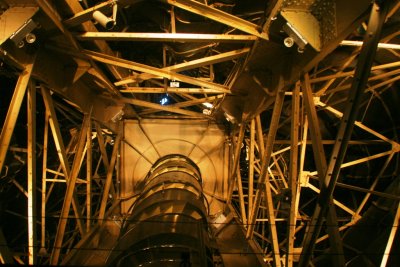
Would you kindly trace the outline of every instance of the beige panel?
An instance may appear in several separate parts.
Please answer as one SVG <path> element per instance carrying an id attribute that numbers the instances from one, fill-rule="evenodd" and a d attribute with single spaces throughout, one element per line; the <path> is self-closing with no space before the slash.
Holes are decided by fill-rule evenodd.
<path id="1" fill-rule="evenodd" d="M 204 120 L 187 120 L 161 119 L 159 120 L 141 120 L 140 127 L 137 121 L 125 121 L 124 126 L 124 139 L 128 142 L 122 145 L 121 154 L 121 198 L 127 198 L 140 192 L 141 183 L 150 169 L 152 164 L 160 157 L 170 154 L 181 154 L 189 157 L 197 164 L 200 169 L 202 175 L 204 192 L 211 206 L 210 210 L 212 215 L 221 211 L 222 207 L 221 199 L 223 199 L 226 192 L 228 159 L 226 139 L 224 131 L 217 125 Z M 122 212 L 126 212 L 133 200 L 124 202 L 122 206 Z"/>

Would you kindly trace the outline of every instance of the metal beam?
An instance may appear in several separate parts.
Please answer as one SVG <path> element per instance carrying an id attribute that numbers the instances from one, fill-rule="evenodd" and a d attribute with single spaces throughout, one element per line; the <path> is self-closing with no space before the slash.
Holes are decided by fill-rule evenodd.
<path id="1" fill-rule="evenodd" d="M 91 208 L 92 200 L 92 185 L 91 187 L 92 179 L 92 173 L 93 175 L 92 166 L 92 124 L 89 117 L 89 127 L 87 131 L 86 142 L 87 153 L 86 156 L 86 183 L 87 181 L 86 188 L 86 232 L 89 232 L 91 228 L 92 220 L 92 206 Z"/>
<path id="2" fill-rule="evenodd" d="M 379 40 L 382 27 L 387 15 L 389 3 L 383 0 L 379 6 L 376 2 L 373 5 L 368 25 L 367 32 L 364 37 L 364 43 L 357 64 L 351 91 L 350 91 L 345 109 L 343 118 L 341 121 L 335 143 L 332 152 L 328 167 L 323 180 L 327 182 L 327 187 L 322 188 L 314 213 L 311 220 L 309 230 L 306 234 L 304 246 L 299 263 L 299 267 L 304 267 L 308 266 L 315 244 L 315 242 L 319 235 L 322 225 L 323 217 L 326 216 L 329 206 L 337 180 L 339 176 L 340 168 L 347 150 L 347 145 L 352 133 L 353 127 L 358 114 L 359 105 L 361 101 L 361 97 L 369 76 Z"/>
<path id="3" fill-rule="evenodd" d="M 243 35 L 221 34 L 209 34 L 187 33 L 147 33 L 125 32 L 86 32 L 79 34 L 75 34 L 76 39 L 83 41 L 103 40 L 108 41 L 127 41 L 131 42 L 135 41 L 140 42 L 205 42 L 252 42 L 257 40 L 257 37 L 252 35 Z"/>
<path id="4" fill-rule="evenodd" d="M 42 155 L 43 159 L 42 166 L 42 190 L 41 195 L 42 193 L 41 200 L 41 246 L 40 253 L 43 254 L 47 254 L 46 247 L 46 203 L 47 181 L 46 183 L 47 175 L 47 167 L 48 147 L 48 143 L 49 125 L 50 115 L 48 111 L 46 109 L 45 114 L 43 140 L 43 146 Z"/>
<path id="5" fill-rule="evenodd" d="M 233 161 L 232 165 L 231 172 L 228 183 L 228 191 L 227 204 L 229 205 L 231 202 L 231 200 L 235 183 L 236 175 L 237 175 L 237 171 L 240 171 L 239 166 L 239 162 L 241 146 L 244 138 L 245 124 L 246 123 L 241 123 L 240 126 L 238 135 L 234 148 Z"/>
<path id="6" fill-rule="evenodd" d="M 14 91 L 4 123 L 1 131 L 0 140 L 0 174 L 4 163 L 5 159 L 9 146 L 10 142 L 15 126 L 22 103 L 31 75 L 34 64 L 32 59 L 31 63 L 26 64 L 25 69 L 21 73 L 19 77 L 16 85 Z"/>
<path id="7" fill-rule="evenodd" d="M 310 83 L 309 75 L 305 73 L 303 84 L 303 96 L 306 110 L 310 125 L 310 130 L 315 164 L 317 168 L 317 172 L 319 176 L 319 182 L 320 188 L 325 188 L 328 186 L 327 181 L 323 179 L 327 170 L 327 165 L 325 153 L 322 143 L 322 140 L 318 117 L 316 111 Z M 327 223 L 327 228 L 329 235 L 330 247 L 334 256 L 333 264 L 336 266 L 343 266 L 345 262 L 342 244 L 338 229 L 336 213 L 334 206 L 335 201 L 330 198 L 329 201 L 329 207 Z"/>
<path id="8" fill-rule="evenodd" d="M 2 228 L 0 228 L 0 262 L 1 264 L 10 265 L 14 265 L 15 263 L 11 252 L 9 248 L 3 232 Z"/>
<path id="9" fill-rule="evenodd" d="M 380 267 L 384 267 L 388 265 L 387 264 L 390 254 L 391 249 L 393 245 L 395 236 L 398 231 L 400 218 L 400 201 L 398 204 L 397 210 L 392 227 L 383 256 Z"/>
<path id="10" fill-rule="evenodd" d="M 208 65 L 216 64 L 222 62 L 234 59 L 242 56 L 248 53 L 251 50 L 248 48 L 240 49 L 214 55 L 182 63 L 167 67 L 163 68 L 163 70 L 179 72 L 196 68 Z M 153 78 L 157 78 L 156 76 L 145 73 L 141 73 L 143 74 L 134 75 L 127 77 L 124 79 L 114 83 L 117 86 L 137 82 L 141 82 L 141 81 Z M 178 89 L 176 88 L 169 88 L 172 89 Z"/>
<path id="11" fill-rule="evenodd" d="M 230 93 L 229 87 L 218 84 L 205 81 L 173 72 L 142 64 L 131 61 L 126 60 L 111 56 L 88 50 L 84 50 L 83 53 L 87 56 L 92 59 L 106 64 L 118 66 L 123 68 L 130 69 L 137 71 L 151 74 L 172 80 L 176 80 L 184 82 L 202 87 L 218 90 L 222 93 Z"/>
<path id="12" fill-rule="evenodd" d="M 289 177 L 289 188 L 291 193 L 290 204 L 290 208 L 288 221 L 287 240 L 286 267 L 293 267 L 294 248 L 295 232 L 296 228 L 297 214 L 297 197 L 299 188 L 298 183 L 299 178 L 298 163 L 298 145 L 299 137 L 300 115 L 300 84 L 297 82 L 293 91 L 292 100 L 291 142 L 290 156 Z"/>
<path id="13" fill-rule="evenodd" d="M 114 173 L 115 165 L 117 161 L 117 157 L 119 152 L 119 148 L 123 134 L 122 126 L 121 122 L 118 128 L 118 132 L 114 142 L 114 145 L 110 161 L 109 168 L 107 169 L 106 182 L 103 189 L 103 193 L 100 205 L 99 214 L 98 216 L 99 220 L 99 225 L 102 225 L 104 222 L 107 204 L 109 197 L 109 192 L 111 187 L 113 174 Z"/>
<path id="14" fill-rule="evenodd" d="M 37 229 L 36 222 L 37 218 L 36 207 L 37 203 L 36 192 L 36 87 L 35 83 L 31 79 L 29 86 L 27 94 L 27 124 L 28 128 L 27 145 L 27 172 L 28 182 L 27 180 L 28 202 L 27 208 L 28 210 L 28 261 L 29 265 L 35 265 L 37 260 Z"/>
<path id="15" fill-rule="evenodd" d="M 244 32 L 248 33 L 266 40 L 268 39 L 267 35 L 263 33 L 260 33 L 261 28 L 257 25 L 245 20 L 225 12 L 220 10 L 193 0 L 163 0 L 172 5 L 178 7 L 185 10 L 210 19 L 215 21 L 229 26 L 240 30 Z"/>
<path id="16" fill-rule="evenodd" d="M 248 217 L 250 217 L 251 207 L 253 207 L 254 191 L 254 171 L 255 165 L 254 167 L 255 157 L 255 131 L 256 133 L 255 124 L 255 119 L 252 119 L 250 123 L 250 142 L 249 147 L 250 145 L 249 152 L 249 161 L 248 186 L 248 207 L 250 207 L 248 210 Z"/>
<path id="17" fill-rule="evenodd" d="M 87 132 L 90 128 L 90 118 L 91 114 L 85 114 L 82 125 L 79 137 L 75 155 L 73 163 L 67 183 L 67 187 L 59 222 L 54 243 L 54 248 L 52 252 L 50 260 L 50 264 L 57 265 L 62 246 L 62 243 L 68 219 L 70 208 L 73 198 L 77 177 L 79 173 L 83 159 L 84 155 L 84 151 L 86 142 Z M 83 228 L 82 218 L 78 216 L 78 227 Z"/>
<path id="18" fill-rule="evenodd" d="M 192 100 L 184 101 L 169 105 L 161 105 L 161 107 L 177 108 L 181 108 L 186 107 L 197 105 L 207 102 L 211 102 L 222 98 L 225 96 L 223 95 L 219 95 L 215 96 L 202 98 L 198 98 L 200 99 L 195 98 Z M 151 109 L 140 113 L 140 115 L 143 115 L 160 111 L 162 111 L 158 109 L 154 110 L 155 109 Z"/>
<path id="19" fill-rule="evenodd" d="M 160 87 L 128 87 L 119 91 L 122 93 L 141 93 L 150 94 L 148 93 L 155 94 L 176 93 L 203 94 L 220 94 L 221 92 L 222 91 L 208 88 L 186 88 L 166 87 L 168 88 Z M 128 80 L 123 80 L 126 81 Z"/>
<path id="20" fill-rule="evenodd" d="M 165 106 L 158 104 L 145 101 L 136 99 L 131 99 L 126 98 L 122 99 L 123 102 L 138 106 L 145 107 L 153 109 L 161 110 L 175 113 L 189 116 L 200 117 L 207 117 L 207 116 L 201 113 L 196 112 L 172 107 Z"/>
<path id="21" fill-rule="evenodd" d="M 270 232 L 272 244 L 274 264 L 276 266 L 281 266 L 280 257 L 279 246 L 277 234 L 272 196 L 269 180 L 268 168 L 273 150 L 273 145 L 279 124 L 279 121 L 284 100 L 284 92 L 279 90 L 278 90 L 276 97 L 267 140 L 265 146 L 265 153 L 263 156 L 261 173 L 257 183 L 257 186 L 255 198 L 250 218 L 248 218 L 249 225 L 246 237 L 248 238 L 252 238 L 258 213 L 260 207 L 262 194 L 265 192 L 266 203 L 267 207 L 267 215 L 269 222 L 268 224 Z"/>

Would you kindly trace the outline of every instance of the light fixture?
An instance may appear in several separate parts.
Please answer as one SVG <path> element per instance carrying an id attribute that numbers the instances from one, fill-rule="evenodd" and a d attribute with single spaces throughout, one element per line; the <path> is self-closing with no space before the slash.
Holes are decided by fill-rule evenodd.
<path id="1" fill-rule="evenodd" d="M 36 35 L 31 32 L 32 33 L 28 33 L 25 37 L 26 42 L 30 44 L 34 43 L 36 40 Z"/>
<path id="2" fill-rule="evenodd" d="M 180 84 L 179 81 L 172 80 L 171 82 L 170 80 L 170 87 L 173 88 L 179 88 Z"/>
<path id="3" fill-rule="evenodd" d="M 295 27 L 288 22 L 283 26 L 283 31 L 287 33 L 288 35 L 284 40 L 284 45 L 289 48 L 293 46 L 295 44 L 297 44 L 299 52 L 303 50 L 308 43 L 306 39 L 301 35 L 299 31 L 294 28 Z"/>
<path id="4" fill-rule="evenodd" d="M 92 15 L 95 20 L 106 29 L 109 30 L 111 30 L 116 24 L 116 22 L 114 18 L 110 18 L 106 16 L 101 12 L 99 11 L 94 11 Z"/>
<path id="5" fill-rule="evenodd" d="M 168 102 L 169 101 L 167 96 L 163 97 L 160 101 L 160 104 L 163 105 L 167 104 Z"/>
<path id="6" fill-rule="evenodd" d="M 286 37 L 284 40 L 284 44 L 285 46 L 290 48 L 291 47 L 294 45 L 294 39 L 291 37 Z"/>
<path id="7" fill-rule="evenodd" d="M 210 109 L 214 107 L 213 104 L 212 104 L 208 102 L 203 102 L 205 103 L 202 103 L 205 107 Z"/>
<path id="8" fill-rule="evenodd" d="M 31 19 L 30 19 L 24 23 L 19 29 L 10 36 L 10 38 L 18 48 L 20 48 L 24 47 L 25 43 L 25 41 L 30 44 L 36 41 L 36 36 L 32 32 L 38 25 Z"/>

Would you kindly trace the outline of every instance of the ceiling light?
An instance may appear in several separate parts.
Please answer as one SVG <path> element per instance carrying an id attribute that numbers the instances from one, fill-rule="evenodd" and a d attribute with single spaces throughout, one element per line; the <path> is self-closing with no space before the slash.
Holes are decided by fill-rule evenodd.
<path id="1" fill-rule="evenodd" d="M 105 29 L 110 30 L 116 25 L 116 23 L 115 19 L 107 17 L 103 13 L 99 11 L 94 11 L 92 15 L 95 20 L 105 28 Z"/>
<path id="2" fill-rule="evenodd" d="M 213 104 L 212 104 L 208 102 L 201 103 L 204 105 L 204 106 L 210 109 L 214 107 Z"/>
<path id="3" fill-rule="evenodd" d="M 32 33 L 28 33 L 25 37 L 26 42 L 30 44 L 34 43 L 36 40 L 36 35 Z"/>

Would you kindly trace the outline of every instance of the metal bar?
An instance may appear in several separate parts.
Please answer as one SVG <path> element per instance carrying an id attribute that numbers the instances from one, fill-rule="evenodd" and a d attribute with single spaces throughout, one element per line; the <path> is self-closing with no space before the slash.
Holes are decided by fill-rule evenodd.
<path id="1" fill-rule="evenodd" d="M 353 71 L 343 72 L 338 73 L 330 75 L 323 76 L 315 78 L 310 79 L 310 83 L 316 83 L 328 80 L 344 77 L 351 76 L 353 76 L 355 73 L 354 69 Z M 385 64 L 378 65 L 371 68 L 371 72 L 384 69 L 398 67 L 400 66 L 400 61 L 398 61 L 394 62 Z"/>
<path id="2" fill-rule="evenodd" d="M 220 95 L 208 97 L 196 99 L 195 96 L 193 100 L 184 101 L 169 105 L 161 105 L 161 107 L 176 108 L 180 108 L 192 106 L 200 104 L 207 102 L 212 102 L 216 100 L 220 99 L 224 97 L 224 95 Z M 140 113 L 140 115 L 144 115 L 156 112 L 157 112 L 161 111 L 157 109 L 150 109 Z"/>
<path id="3" fill-rule="evenodd" d="M 300 257 L 299 267 L 303 267 L 308 266 L 314 247 L 322 226 L 323 217 L 325 216 L 335 187 L 343 160 L 346 152 L 348 141 L 350 139 L 354 124 L 357 116 L 362 94 L 366 85 L 376 51 L 377 45 L 379 41 L 381 30 L 387 14 L 389 5 L 387 1 L 383 1 L 379 6 L 376 2 L 373 5 L 367 29 L 368 33 L 364 37 L 364 43 L 356 66 L 355 75 L 350 93 L 348 99 L 343 118 L 341 121 L 335 144 L 333 148 L 331 156 L 324 179 L 329 186 L 322 188 L 322 190 L 310 224 L 309 230 L 306 235 L 303 251 Z"/>
<path id="4" fill-rule="evenodd" d="M 317 168 L 317 172 L 319 176 L 319 180 L 320 188 L 327 188 L 327 181 L 323 178 L 327 170 L 327 166 L 325 152 L 322 144 L 321 131 L 320 131 L 318 118 L 315 107 L 309 78 L 308 74 L 304 74 L 303 91 L 303 96 L 305 104 L 306 110 L 310 123 L 310 131 L 311 135 L 314 158 L 315 163 Z M 329 238 L 330 244 L 331 249 L 336 256 L 334 258 L 334 262 L 335 266 L 343 266 L 345 262 L 343 254 L 343 249 L 337 225 L 336 212 L 333 205 L 336 201 L 331 198 L 327 201 L 329 201 L 328 221 L 328 225 L 327 229 L 329 234 Z"/>
<path id="5" fill-rule="evenodd" d="M 164 0 L 169 4 L 180 8 L 185 10 L 210 19 L 215 21 L 229 26 L 261 38 L 267 40 L 267 34 L 258 32 L 261 30 L 257 25 L 235 16 L 220 10 L 193 0 Z"/>
<path id="6" fill-rule="evenodd" d="M 126 32 L 87 32 L 79 34 L 75 34 L 76 39 L 82 41 L 104 40 L 107 41 L 126 41 L 133 42 L 131 41 L 146 42 L 177 42 L 222 42 L 250 42 L 258 40 L 256 36 L 248 35 L 215 34 L 182 33 L 148 33 Z"/>
<path id="7" fill-rule="evenodd" d="M 46 243 L 45 245 L 46 237 L 46 200 L 47 184 L 46 180 L 47 174 L 46 172 L 47 168 L 48 143 L 49 123 L 50 115 L 46 109 L 45 114 L 44 130 L 43 145 L 43 149 L 42 154 L 43 152 L 42 174 L 42 183 L 41 216 L 41 249 L 44 255 L 46 252 Z"/>
<path id="8" fill-rule="evenodd" d="M 184 82 L 202 87 L 218 90 L 222 93 L 231 93 L 228 87 L 218 84 L 205 81 L 195 78 L 187 76 L 177 73 L 138 63 L 131 61 L 126 60 L 92 51 L 87 50 L 83 50 L 83 53 L 87 56 L 92 59 L 103 63 L 121 67 L 123 68 L 130 69 L 137 71 L 151 74 L 172 80 L 176 80 Z"/>
<path id="9" fill-rule="evenodd" d="M 333 204 L 339 207 L 351 215 L 355 217 L 357 217 L 355 211 L 354 211 L 342 203 L 334 199 L 333 200 Z M 307 183 L 307 187 L 309 188 L 315 192 L 320 194 L 321 192 L 322 191 L 310 183 Z"/>
<path id="10" fill-rule="evenodd" d="M 297 209 L 296 205 L 298 192 L 298 182 L 299 178 L 298 163 L 298 145 L 299 137 L 300 115 L 300 84 L 296 82 L 296 85 L 293 91 L 292 100 L 292 105 L 291 138 L 290 160 L 289 173 L 289 188 L 291 193 L 289 217 L 288 221 L 287 242 L 286 264 L 285 266 L 289 267 L 293 267 L 294 247 L 295 234 L 297 215 Z"/>
<path id="11" fill-rule="evenodd" d="M 138 106 L 161 110 L 189 116 L 200 117 L 207 117 L 207 116 L 201 113 L 191 111 L 178 108 L 171 107 L 145 101 L 137 99 L 133 99 L 123 98 L 123 102 Z"/>
<path id="12" fill-rule="evenodd" d="M 389 165 L 394 155 L 394 153 L 391 153 L 386 160 L 383 166 L 377 176 L 373 183 L 369 189 L 369 190 L 373 191 L 378 183 L 378 182 L 383 175 L 386 169 Z M 371 193 L 367 193 L 366 195 L 360 204 L 356 211 L 356 215 L 359 215 L 364 207 L 368 200 L 371 195 Z"/>
<path id="13" fill-rule="evenodd" d="M 272 154 L 273 146 L 277 130 L 279 124 L 279 120 L 283 104 L 284 98 L 284 92 L 278 92 L 276 96 L 273 112 L 267 139 L 265 145 L 264 155 L 262 155 L 262 168 L 260 176 L 257 183 L 256 195 L 255 196 L 254 206 L 252 209 L 251 218 L 247 218 L 251 221 L 249 223 L 250 225 L 247 232 L 247 238 L 251 237 L 254 230 L 254 223 L 256 219 L 259 207 L 261 200 L 261 194 L 265 183 L 268 178 L 268 168 Z"/>
<path id="14" fill-rule="evenodd" d="M 0 228 L 0 262 L 1 264 L 10 265 L 14 265 L 14 262 L 13 257 L 2 230 L 2 228 Z"/>
<path id="15" fill-rule="evenodd" d="M 355 165 L 359 164 L 375 159 L 389 155 L 393 153 L 398 152 L 397 150 L 392 150 L 394 149 L 387 151 L 383 152 L 370 156 L 369 156 L 359 159 L 341 164 L 340 169 L 341 169 Z M 310 175 L 315 175 L 318 173 L 316 172 L 310 172 Z"/>
<path id="16" fill-rule="evenodd" d="M 255 154 L 254 156 L 255 150 L 255 119 L 252 119 L 250 123 L 250 139 L 249 160 L 249 164 L 248 185 L 248 206 L 251 207 L 253 206 L 254 190 L 253 186 L 254 184 L 254 160 Z M 248 217 L 250 217 L 250 212 L 251 208 L 250 208 L 246 211 L 248 211 Z"/>
<path id="17" fill-rule="evenodd" d="M 254 231 L 255 223 L 260 206 L 261 202 L 261 197 L 264 190 L 267 208 L 267 216 L 269 220 L 269 228 L 271 237 L 273 253 L 274 265 L 277 266 L 281 266 L 280 258 L 279 245 L 276 228 L 274 210 L 271 190 L 271 186 L 269 181 L 268 168 L 271 157 L 274 142 L 279 123 L 280 116 L 284 100 L 284 92 L 279 90 L 276 95 L 270 127 L 269 129 L 267 141 L 265 145 L 265 153 L 263 156 L 264 160 L 262 162 L 263 164 L 261 173 L 257 183 L 257 188 L 254 202 L 254 206 L 252 209 L 251 216 L 249 219 L 249 225 L 246 237 L 251 239 Z"/>
<path id="18" fill-rule="evenodd" d="M 155 94 L 176 93 L 180 93 L 201 94 L 220 94 L 221 92 L 222 91 L 208 88 L 181 88 L 169 87 L 165 88 L 161 87 L 128 87 L 121 90 L 119 91 L 122 93 L 138 93 Z M 132 82 L 134 81 L 129 81 Z"/>
<path id="19" fill-rule="evenodd" d="M 382 192 L 380 192 L 356 186 L 340 183 L 335 184 L 339 187 L 348 189 L 360 192 L 369 193 L 369 194 L 379 196 L 384 198 L 396 200 L 400 200 L 400 196 L 395 195 Z"/>
<path id="20" fill-rule="evenodd" d="M 260 160 L 261 162 L 264 154 L 264 142 L 262 126 L 261 122 L 260 115 L 257 115 L 256 118 L 256 124 L 258 147 Z"/>
<path id="21" fill-rule="evenodd" d="M 73 163 L 67 183 L 67 187 L 59 222 L 54 243 L 54 248 L 52 252 L 50 260 L 50 264 L 57 265 L 61 250 L 62 244 L 71 204 L 73 201 L 73 197 L 75 189 L 76 180 L 79 173 L 82 162 L 84 155 L 84 150 L 86 142 L 87 131 L 89 130 L 90 118 L 91 114 L 85 114 L 82 125 L 78 141 L 76 152 Z M 81 216 L 77 215 L 77 223 L 80 231 L 84 233 L 84 229 Z"/>
<path id="22" fill-rule="evenodd" d="M 398 230 L 400 218 L 400 202 L 399 202 L 394 220 L 387 243 L 383 256 L 380 267 L 384 267 L 388 265 L 387 264 L 390 254 L 390 252 L 394 242 L 394 239 Z"/>
<path id="23" fill-rule="evenodd" d="M 92 203 L 92 185 L 91 187 L 92 179 L 92 172 L 93 174 L 92 166 L 93 162 L 92 161 L 92 124 L 90 120 L 89 122 L 89 126 L 87 130 L 86 143 L 87 150 L 86 153 L 86 183 L 87 181 L 86 190 L 86 232 L 89 232 L 91 228 L 92 215 L 92 211 L 91 207 Z"/>
<path id="24" fill-rule="evenodd" d="M 245 125 L 243 122 L 240 126 L 237 140 L 234 149 L 233 160 L 231 172 L 230 176 L 230 180 L 228 182 L 228 191 L 227 204 L 230 204 L 233 192 L 237 171 L 240 170 L 238 166 L 239 166 L 239 162 L 241 146 L 243 142 L 244 137 Z"/>
<path id="25" fill-rule="evenodd" d="M 244 198 L 243 189 L 242 179 L 240 171 L 240 167 L 238 165 L 237 170 L 237 172 L 236 172 L 238 191 L 240 208 L 241 216 L 243 224 L 246 225 L 247 223 L 247 217 Z M 247 206 L 250 207 L 252 206 Z"/>
<path id="26" fill-rule="evenodd" d="M 248 53 L 251 50 L 248 48 L 244 48 L 235 50 L 206 57 L 194 60 L 163 68 L 163 70 L 179 72 L 192 69 L 201 67 L 203 66 L 215 64 L 234 59 L 242 56 Z M 145 73 L 141 73 L 143 74 L 129 76 L 124 79 L 114 83 L 117 86 L 141 81 L 153 78 L 157 78 L 157 76 Z M 169 88 L 172 89 L 182 89 L 180 88 Z M 163 88 L 165 92 L 165 88 Z"/>
<path id="27" fill-rule="evenodd" d="M 77 13 L 72 17 L 68 19 L 63 21 L 63 24 L 70 28 L 76 26 L 92 19 L 93 17 L 93 12 L 98 11 L 103 12 L 107 12 L 111 11 L 112 7 L 112 5 L 116 3 L 118 1 L 114 0 L 109 0 L 104 2 L 87 9 Z"/>
<path id="28" fill-rule="evenodd" d="M 358 127 L 375 136 L 379 138 L 384 141 L 396 146 L 400 145 L 396 142 L 388 138 L 376 131 L 366 126 L 362 123 L 358 121 L 355 121 L 354 124 Z M 343 113 L 337 110 L 332 107 L 326 105 L 326 104 L 319 101 L 318 101 L 317 105 L 323 107 L 339 118 L 343 118 Z"/>
<path id="29" fill-rule="evenodd" d="M 37 217 L 36 206 L 36 148 L 36 87 L 35 83 L 31 80 L 28 87 L 27 96 L 27 123 L 28 129 L 27 144 L 27 148 L 28 152 L 27 155 L 27 173 L 28 179 L 27 183 L 28 197 L 28 260 L 29 265 L 35 265 L 37 260 L 37 230 L 36 221 Z"/>
<path id="30" fill-rule="evenodd" d="M 118 127 L 118 132 L 115 140 L 111 158 L 110 161 L 109 167 L 107 170 L 106 182 L 103 189 L 103 193 L 100 206 L 99 215 L 98 214 L 99 221 L 99 225 L 102 225 L 105 215 L 106 211 L 107 201 L 109 197 L 109 191 L 111 186 L 112 180 L 112 178 L 119 151 L 119 147 L 121 142 L 123 132 L 122 129 L 122 122 Z"/>
<path id="31" fill-rule="evenodd" d="M 25 69 L 20 74 L 16 85 L 14 91 L 9 107 L 3 126 L 1 131 L 0 140 L 0 173 L 3 166 L 10 142 L 12 134 L 13 133 L 20 109 L 31 75 L 34 63 L 32 58 L 32 62 L 26 64 Z"/>

